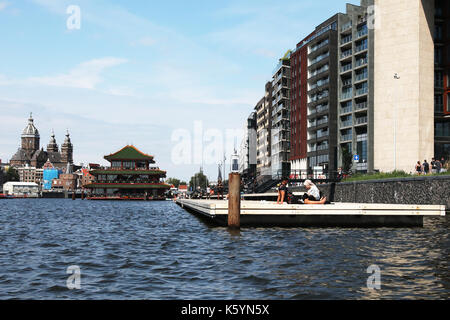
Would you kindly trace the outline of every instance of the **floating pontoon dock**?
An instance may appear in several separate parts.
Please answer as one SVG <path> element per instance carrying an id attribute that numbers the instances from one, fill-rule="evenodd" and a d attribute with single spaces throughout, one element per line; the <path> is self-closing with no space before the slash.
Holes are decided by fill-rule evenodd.
<path id="1" fill-rule="evenodd" d="M 334 203 L 323 205 L 304 205 L 278 204 L 274 202 L 258 201 L 241 201 L 240 222 L 242 226 L 260 227 L 265 226 L 300 227 L 418 227 L 423 227 L 423 216 L 445 216 L 445 205 L 413 205 L 391 204 Z M 227 226 L 228 208 L 228 200 L 201 200 L 177 199 L 176 203 L 188 211 L 198 215 L 215 224 L 222 226 Z"/>

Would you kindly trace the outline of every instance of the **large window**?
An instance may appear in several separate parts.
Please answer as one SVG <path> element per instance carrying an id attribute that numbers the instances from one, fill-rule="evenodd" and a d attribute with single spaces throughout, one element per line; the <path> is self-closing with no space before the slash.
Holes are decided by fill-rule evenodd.
<path id="1" fill-rule="evenodd" d="M 135 162 L 133 161 L 124 161 L 123 164 L 123 168 L 126 169 L 134 169 L 135 167 Z"/>
<path id="2" fill-rule="evenodd" d="M 450 122 L 436 122 L 435 125 L 435 136 L 440 137 L 450 137 Z"/>
<path id="3" fill-rule="evenodd" d="M 121 161 L 113 161 L 112 163 L 112 167 L 115 168 L 120 168 L 121 166 Z"/>
<path id="4" fill-rule="evenodd" d="M 435 112 L 443 112 L 443 95 L 439 94 L 440 95 L 435 95 Z"/>

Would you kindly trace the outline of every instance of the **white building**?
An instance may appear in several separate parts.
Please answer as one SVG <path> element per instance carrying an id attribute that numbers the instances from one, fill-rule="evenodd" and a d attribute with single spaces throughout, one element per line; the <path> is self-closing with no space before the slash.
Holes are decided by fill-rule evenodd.
<path id="1" fill-rule="evenodd" d="M 24 197 L 37 198 L 39 195 L 39 185 L 33 182 L 8 182 L 3 185 L 3 193 L 7 195 L 11 195 L 20 197 Z"/>

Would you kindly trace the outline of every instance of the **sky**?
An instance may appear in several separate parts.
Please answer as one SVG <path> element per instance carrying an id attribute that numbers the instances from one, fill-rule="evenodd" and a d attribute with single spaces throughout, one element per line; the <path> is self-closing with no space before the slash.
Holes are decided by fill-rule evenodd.
<path id="1" fill-rule="evenodd" d="M 74 146 L 74 162 L 108 164 L 102 157 L 130 144 L 155 157 L 158 166 L 167 172 L 167 176 L 187 180 L 203 165 L 204 173 L 213 181 L 217 179 L 217 164 L 223 157 L 223 147 L 226 152 L 228 173 L 230 155 L 235 145 L 239 148 L 243 125 L 258 101 L 264 94 L 264 84 L 271 79 L 273 69 L 287 50 L 292 49 L 319 24 L 336 13 L 345 11 L 345 1 L 327 0 L 316 1 L 306 0 L 267 1 L 219 0 L 166 1 L 71 0 L 0 0 L 0 159 L 6 163 L 19 148 L 21 135 L 31 111 L 36 126 L 40 133 L 41 145 L 45 149 L 53 129 L 58 144 L 62 144 L 67 129 Z"/>

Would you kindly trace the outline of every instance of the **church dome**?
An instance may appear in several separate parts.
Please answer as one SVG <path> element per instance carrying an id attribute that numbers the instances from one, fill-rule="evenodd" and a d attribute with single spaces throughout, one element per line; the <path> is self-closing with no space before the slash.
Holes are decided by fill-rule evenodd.
<path id="1" fill-rule="evenodd" d="M 23 129 L 22 137 L 39 137 L 39 132 L 35 126 L 34 125 L 34 121 L 32 117 L 32 114 L 30 114 L 30 118 L 28 120 L 28 124 L 24 130 Z"/>

